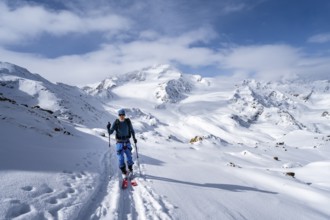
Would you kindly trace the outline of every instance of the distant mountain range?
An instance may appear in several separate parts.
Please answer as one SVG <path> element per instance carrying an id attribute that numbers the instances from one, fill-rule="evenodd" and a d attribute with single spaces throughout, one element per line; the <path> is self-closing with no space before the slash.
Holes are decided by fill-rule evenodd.
<path id="1" fill-rule="evenodd" d="M 108 78 L 97 84 L 80 88 L 60 83 L 54 84 L 36 74 L 16 65 L 0 62 L 0 90 L 1 100 L 11 100 L 16 103 L 11 106 L 13 115 L 18 107 L 28 112 L 44 110 L 51 112 L 59 120 L 96 127 L 102 125 L 108 120 L 116 117 L 116 109 L 123 107 L 127 109 L 131 117 L 140 119 L 143 125 L 149 124 L 161 126 L 168 124 L 181 130 L 180 123 L 192 126 L 198 126 L 198 123 L 210 123 L 218 129 L 208 129 L 202 125 L 195 128 L 200 135 L 212 135 L 231 143 L 236 139 L 231 131 L 238 127 L 249 132 L 264 132 L 271 137 L 276 139 L 279 133 L 284 134 L 294 130 L 306 130 L 317 133 L 328 132 L 330 116 L 329 112 L 330 86 L 330 81 L 301 82 L 297 81 L 283 82 L 261 82 L 254 80 L 248 80 L 238 83 L 234 83 L 232 88 L 222 89 L 224 83 L 215 78 L 204 78 L 198 75 L 184 74 L 169 65 L 158 65 L 132 72 Z M 164 121 L 157 116 L 158 112 L 170 116 Z M 184 135 L 178 139 L 189 139 L 188 135 Z M 262 129 L 265 126 L 276 133 Z M 168 135 L 172 135 L 169 127 Z M 140 129 L 141 133 L 146 132 Z M 104 109 L 113 109 L 109 111 Z"/>

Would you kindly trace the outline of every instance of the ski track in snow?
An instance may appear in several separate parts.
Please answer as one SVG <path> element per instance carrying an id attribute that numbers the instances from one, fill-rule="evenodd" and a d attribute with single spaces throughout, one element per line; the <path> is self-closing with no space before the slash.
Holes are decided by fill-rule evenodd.
<path id="1" fill-rule="evenodd" d="M 137 180 L 138 186 L 132 186 L 130 182 L 127 189 L 121 189 L 122 176 L 117 166 L 116 155 L 111 148 L 104 156 L 102 162 L 104 166 L 104 171 L 101 183 L 95 194 L 91 198 L 90 202 L 86 204 L 87 205 L 80 210 L 82 210 L 77 219 L 95 220 L 100 219 L 117 219 L 121 220 L 128 219 L 134 220 L 135 219 L 140 219 L 144 220 L 151 219 L 157 220 L 158 219 L 173 219 L 172 212 L 174 206 L 158 195 L 151 188 L 146 185 L 145 172 L 137 173 L 135 179 Z M 138 170 L 137 165 L 134 165 L 135 170 Z M 142 163 L 140 167 L 144 167 Z"/>

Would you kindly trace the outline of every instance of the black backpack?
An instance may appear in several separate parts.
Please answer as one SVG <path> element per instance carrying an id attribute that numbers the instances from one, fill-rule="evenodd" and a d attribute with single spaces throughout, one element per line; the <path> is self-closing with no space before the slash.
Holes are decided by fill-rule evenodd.
<path id="1" fill-rule="evenodd" d="M 129 118 L 125 118 L 125 120 L 124 120 L 127 125 L 128 125 L 129 131 L 129 136 L 126 138 L 130 139 L 131 137 L 131 125 L 132 127 L 131 120 Z M 120 122 L 119 119 L 116 119 L 115 123 L 116 127 L 116 137 L 118 138 L 117 134 L 118 132 L 117 133 L 119 126 Z"/>

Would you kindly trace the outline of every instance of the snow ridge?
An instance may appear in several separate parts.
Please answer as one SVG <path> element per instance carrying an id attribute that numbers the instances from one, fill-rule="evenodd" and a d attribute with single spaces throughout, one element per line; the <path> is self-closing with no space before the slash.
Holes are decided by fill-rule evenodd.
<path id="1" fill-rule="evenodd" d="M 178 79 L 173 79 L 166 82 L 162 83 L 158 86 L 156 90 L 155 95 L 157 99 L 164 103 L 168 102 L 171 103 L 176 103 L 182 100 L 187 97 L 186 93 L 189 93 L 192 89 L 193 87 L 191 83 L 185 80 L 181 77 Z"/>
<path id="2" fill-rule="evenodd" d="M 236 121 L 242 126 L 249 127 L 260 119 L 262 120 L 273 121 L 274 124 L 286 127 L 287 126 L 293 126 L 299 129 L 306 129 L 313 130 L 316 128 L 312 125 L 306 125 L 300 120 L 302 120 L 300 112 L 308 110 L 313 104 L 313 96 L 317 97 L 324 96 L 329 85 L 329 81 L 314 82 L 315 85 L 306 88 L 306 84 L 301 84 L 298 82 L 290 82 L 290 89 L 282 84 L 257 82 L 253 80 L 246 80 L 239 86 L 237 88 L 233 96 L 228 103 L 232 106 L 230 107 L 237 113 L 232 115 L 232 119 Z M 316 92 L 316 87 L 320 88 Z"/>

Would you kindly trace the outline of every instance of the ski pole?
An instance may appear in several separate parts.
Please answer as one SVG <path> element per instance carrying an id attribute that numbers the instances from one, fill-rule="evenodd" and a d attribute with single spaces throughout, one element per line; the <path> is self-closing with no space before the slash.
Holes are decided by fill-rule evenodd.
<path id="1" fill-rule="evenodd" d="M 109 147 L 111 147 L 110 138 L 110 134 L 109 130 L 111 126 L 111 124 L 112 123 L 108 122 L 107 126 L 109 138 Z"/>
<path id="2" fill-rule="evenodd" d="M 139 158 L 138 151 L 136 143 L 134 145 L 136 152 L 137 163 L 140 175 L 141 175 L 141 172 Z"/>
<path id="3" fill-rule="evenodd" d="M 136 143 L 134 144 L 136 152 L 136 157 L 139 158 L 138 151 Z"/>

